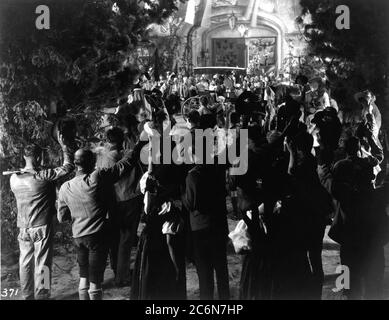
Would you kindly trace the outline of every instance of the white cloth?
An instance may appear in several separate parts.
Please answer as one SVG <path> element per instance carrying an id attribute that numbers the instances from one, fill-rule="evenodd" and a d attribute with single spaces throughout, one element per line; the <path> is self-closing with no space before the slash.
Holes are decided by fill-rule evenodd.
<path id="1" fill-rule="evenodd" d="M 238 254 L 245 251 L 250 251 L 252 247 L 251 246 L 251 240 L 248 233 L 248 228 L 246 224 L 243 220 L 240 220 L 237 225 L 235 229 L 229 233 L 228 237 L 230 238 L 234 247 L 235 252 Z"/>
<path id="2" fill-rule="evenodd" d="M 147 172 L 145 172 L 141 178 L 139 183 L 140 185 L 140 190 L 142 194 L 145 194 L 146 184 L 147 178 L 148 180 L 149 173 Z"/>

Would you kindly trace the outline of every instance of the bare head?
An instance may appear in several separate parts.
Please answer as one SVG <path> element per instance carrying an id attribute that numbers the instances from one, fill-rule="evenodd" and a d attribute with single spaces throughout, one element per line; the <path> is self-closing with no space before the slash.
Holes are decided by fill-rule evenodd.
<path id="1" fill-rule="evenodd" d="M 74 158 L 74 162 L 77 167 L 77 170 L 81 170 L 87 173 L 89 173 L 93 171 L 94 170 L 96 161 L 94 153 L 91 150 L 87 149 L 80 149 L 76 151 Z"/>
<path id="2" fill-rule="evenodd" d="M 41 160 L 42 155 L 42 151 L 40 147 L 35 144 L 29 144 L 24 148 L 23 152 L 23 156 L 26 163 L 26 167 L 30 167 L 32 168 L 38 166 Z"/>

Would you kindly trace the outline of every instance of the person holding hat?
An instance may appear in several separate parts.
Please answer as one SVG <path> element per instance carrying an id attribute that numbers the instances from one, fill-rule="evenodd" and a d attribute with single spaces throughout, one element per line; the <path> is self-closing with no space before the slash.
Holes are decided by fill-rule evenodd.
<path id="1" fill-rule="evenodd" d="M 72 152 L 69 147 L 65 145 L 62 135 L 58 133 L 58 141 L 62 149 L 64 161 L 62 165 L 56 168 L 50 168 L 46 169 L 40 168 L 40 163 L 42 151 L 37 145 L 33 144 L 27 145 L 23 150 L 23 155 L 26 165 L 19 173 L 14 173 L 10 179 L 10 184 L 11 190 L 15 196 L 17 205 L 17 225 L 19 229 L 19 234 L 18 239 L 20 252 L 19 263 L 19 272 L 22 298 L 26 300 L 45 300 L 50 298 L 51 282 L 51 272 L 53 252 L 53 240 L 54 236 L 53 223 L 53 216 L 55 215 L 56 189 L 56 181 L 67 176 L 72 172 L 74 168 Z"/>
<path id="2" fill-rule="evenodd" d="M 119 287 L 130 284 L 130 267 L 131 249 L 136 244 L 137 230 L 142 210 L 142 198 L 138 188 L 138 183 L 143 173 L 143 169 L 140 162 L 135 164 L 129 173 L 114 184 L 113 193 L 113 209 L 110 213 L 110 225 L 111 233 L 110 256 L 111 266 L 115 276 L 114 283 Z M 106 132 L 106 137 L 107 143 L 96 158 L 96 167 L 100 169 L 113 167 L 124 155 L 125 140 L 126 136 L 123 130 L 118 127 L 114 127 Z M 135 137 L 131 137 L 132 132 L 128 132 L 127 138 L 136 138 L 132 141 L 131 151 L 135 147 L 138 134 L 137 132 Z M 132 116 L 133 124 L 131 129 L 135 129 L 134 127 L 137 122 L 134 116 Z M 130 146 L 131 144 L 127 142 L 126 146 Z"/>
<path id="3" fill-rule="evenodd" d="M 382 117 L 380 111 L 375 103 L 376 99 L 375 95 L 369 90 L 364 90 L 366 91 L 356 93 L 354 96 L 355 101 L 359 103 L 361 107 L 361 113 L 362 119 L 366 122 L 368 126 L 372 127 L 373 131 L 373 135 L 375 139 L 378 139 L 378 135 L 382 124 Z"/>
<path id="4" fill-rule="evenodd" d="M 131 152 L 126 151 L 124 157 L 110 168 L 96 169 L 96 158 L 91 149 L 78 149 L 74 155 L 74 161 L 76 168 L 76 174 L 74 178 L 64 183 L 59 190 L 58 199 L 57 217 L 60 224 L 67 221 L 71 222 L 73 236 L 77 253 L 77 259 L 80 274 L 79 287 L 79 300 L 102 300 L 103 296 L 102 286 L 108 251 L 108 213 L 112 206 L 111 191 L 115 183 L 129 173 L 134 166 L 138 164 L 140 152 L 144 144 L 138 143 Z"/>

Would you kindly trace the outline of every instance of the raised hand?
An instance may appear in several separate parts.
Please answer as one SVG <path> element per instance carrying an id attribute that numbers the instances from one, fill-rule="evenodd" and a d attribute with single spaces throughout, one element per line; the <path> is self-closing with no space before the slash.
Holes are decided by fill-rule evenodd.
<path id="1" fill-rule="evenodd" d="M 57 140 L 60 145 L 62 148 L 66 146 L 65 142 L 64 141 L 63 135 L 58 131 L 57 136 Z"/>

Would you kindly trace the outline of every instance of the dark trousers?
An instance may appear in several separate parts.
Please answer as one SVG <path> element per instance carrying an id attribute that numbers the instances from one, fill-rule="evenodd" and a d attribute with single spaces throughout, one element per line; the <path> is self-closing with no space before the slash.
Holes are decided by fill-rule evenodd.
<path id="1" fill-rule="evenodd" d="M 142 197 L 138 197 L 127 201 L 117 202 L 116 209 L 113 214 L 114 216 L 112 220 L 111 231 L 110 259 L 112 268 L 115 274 L 115 281 L 121 283 L 130 281 L 130 263 L 132 247 L 136 246 L 137 230 L 139 224 L 142 208 Z"/>
<path id="2" fill-rule="evenodd" d="M 366 244 L 361 246 L 356 246 L 353 244 L 342 244 L 340 252 L 341 263 L 349 268 L 350 276 L 350 288 L 344 290 L 344 294 L 351 300 L 364 299 L 382 299 L 382 298 L 385 264 L 384 249 L 382 246 L 367 246 Z"/>
<path id="3" fill-rule="evenodd" d="M 311 229 L 312 234 L 310 238 L 310 242 L 308 246 L 308 256 L 311 268 L 312 275 L 311 276 L 310 294 L 309 298 L 315 300 L 321 300 L 322 296 L 322 290 L 324 279 L 324 274 L 322 261 L 322 257 L 323 241 L 325 230 L 325 224 L 316 226 Z"/>
<path id="4" fill-rule="evenodd" d="M 107 258 L 108 246 L 107 240 L 105 232 L 99 232 L 93 234 L 77 238 L 74 239 L 77 255 L 77 261 L 79 265 L 80 273 L 80 277 L 89 279 L 90 282 L 97 284 L 103 283 L 104 272 Z"/>
<path id="5" fill-rule="evenodd" d="M 200 295 L 200 300 L 213 300 L 214 292 L 214 272 L 216 272 L 216 279 L 219 299 L 226 300 L 230 298 L 228 269 L 227 265 L 226 238 L 219 232 L 209 229 L 203 229 L 205 230 L 194 231 L 192 232 L 193 240 L 193 250 L 195 263 L 199 279 Z"/>

